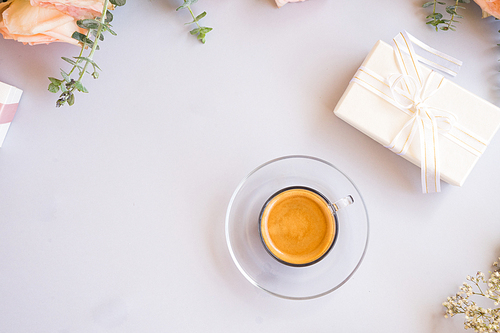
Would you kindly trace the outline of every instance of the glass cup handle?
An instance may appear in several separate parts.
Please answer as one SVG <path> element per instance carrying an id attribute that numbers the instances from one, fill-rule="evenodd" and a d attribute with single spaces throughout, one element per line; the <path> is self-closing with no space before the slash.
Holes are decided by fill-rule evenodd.
<path id="1" fill-rule="evenodd" d="M 354 203 L 354 200 L 352 196 L 350 195 L 347 196 L 331 204 L 331 208 L 332 208 L 334 212 L 336 212 L 343 208 L 344 208 Z"/>

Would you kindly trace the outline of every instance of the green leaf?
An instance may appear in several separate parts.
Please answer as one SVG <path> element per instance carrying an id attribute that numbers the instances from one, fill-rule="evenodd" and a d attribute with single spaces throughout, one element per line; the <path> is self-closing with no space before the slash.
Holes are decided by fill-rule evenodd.
<path id="1" fill-rule="evenodd" d="M 64 81 L 51 77 L 47 78 L 51 81 L 50 82 L 57 86 L 62 85 L 60 84 Z"/>
<path id="2" fill-rule="evenodd" d="M 74 105 L 75 99 L 74 95 L 75 94 L 71 93 L 67 100 L 67 101 L 70 106 Z"/>
<path id="3" fill-rule="evenodd" d="M 109 31 L 113 36 L 117 36 L 117 33 L 113 31 L 110 27 L 112 26 L 108 25 L 104 27 L 105 32 L 106 31 Z"/>
<path id="4" fill-rule="evenodd" d="M 79 57 L 73 57 L 76 59 L 80 61 L 85 61 L 91 64 L 96 68 L 100 70 L 101 70 L 97 64 L 91 59 L 87 57 L 81 56 Z"/>
<path id="5" fill-rule="evenodd" d="M 71 37 L 76 40 L 84 44 L 86 43 L 87 36 L 79 32 L 75 31 L 72 35 Z"/>
<path id="6" fill-rule="evenodd" d="M 82 20 L 78 20 L 77 23 L 78 26 L 84 29 L 98 29 L 101 23 L 93 19 L 84 19 Z"/>
<path id="7" fill-rule="evenodd" d="M 429 1 L 431 2 L 427 2 L 422 5 L 423 8 L 428 8 L 426 7 L 432 6 L 434 5 L 434 1 Z"/>
<path id="8" fill-rule="evenodd" d="M 195 21 L 199 21 L 201 19 L 206 16 L 206 12 L 204 12 L 200 14 L 195 18 Z"/>
<path id="9" fill-rule="evenodd" d="M 200 29 L 200 33 L 206 34 L 207 33 L 211 31 L 212 29 L 213 31 L 213 28 L 205 27 L 201 27 Z"/>
<path id="10" fill-rule="evenodd" d="M 184 3 L 175 10 L 178 11 L 178 10 L 186 8 L 192 5 L 198 1 L 199 0 L 184 0 Z"/>
<path id="11" fill-rule="evenodd" d="M 85 35 L 80 34 L 77 32 L 76 32 L 72 35 L 74 36 L 73 38 L 79 41 L 85 47 L 93 47 L 94 43 L 94 41 L 93 41 Z M 99 48 L 97 45 L 96 49 L 98 50 Z M 93 30 L 91 31 L 96 31 L 94 30 Z"/>
<path id="12" fill-rule="evenodd" d="M 107 11 L 106 14 L 105 23 L 109 23 L 112 22 L 113 18 L 113 14 L 109 11 Z"/>
<path id="13" fill-rule="evenodd" d="M 86 42 L 90 48 L 91 47 L 92 47 L 94 43 L 95 42 L 88 38 L 87 37 Z M 91 33 L 93 37 L 97 37 L 97 30 L 92 30 Z M 99 38 L 98 39 L 102 41 L 104 40 L 104 36 L 101 32 L 101 34 L 99 34 Z M 97 45 L 96 50 L 99 50 L 99 46 L 98 47 Z"/>
<path id="14" fill-rule="evenodd" d="M 110 0 L 111 3 L 116 6 L 124 6 L 126 4 L 126 0 Z"/>
<path id="15" fill-rule="evenodd" d="M 63 60 L 76 67 L 80 67 L 76 62 L 71 59 L 70 59 L 66 57 L 62 57 Z"/>
<path id="16" fill-rule="evenodd" d="M 76 81 L 75 84 L 76 89 L 81 92 L 88 93 L 88 91 L 83 85 L 80 81 Z"/>
<path id="17" fill-rule="evenodd" d="M 185 23 L 185 25 L 187 25 L 192 24 L 197 22 L 201 19 L 206 16 L 206 12 L 204 12 L 199 15 L 192 21 Z"/>
<path id="18" fill-rule="evenodd" d="M 68 82 L 72 81 L 71 80 L 69 76 L 65 71 L 61 69 L 61 75 L 64 79 L 64 81 Z"/>
<path id="19" fill-rule="evenodd" d="M 444 2 L 438 2 L 440 1 L 436 2 L 441 5 L 446 5 L 446 3 Z"/>
<path id="20" fill-rule="evenodd" d="M 196 28 L 192 30 L 189 32 L 193 35 L 195 35 L 199 33 L 201 28 Z"/>
<path id="21" fill-rule="evenodd" d="M 53 83 L 50 83 L 48 87 L 48 91 L 52 92 L 53 93 L 57 93 L 59 90 L 59 86 Z"/>

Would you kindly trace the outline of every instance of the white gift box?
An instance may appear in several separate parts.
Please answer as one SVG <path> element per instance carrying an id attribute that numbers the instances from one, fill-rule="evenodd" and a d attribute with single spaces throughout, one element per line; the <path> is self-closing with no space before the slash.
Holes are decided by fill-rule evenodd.
<path id="1" fill-rule="evenodd" d="M 414 76 L 409 68 L 420 60 L 448 72 L 454 72 L 425 59 L 449 62 L 451 68 L 461 66 L 460 62 L 429 47 L 404 32 L 394 38 L 393 46 L 379 40 L 366 58 L 336 106 L 334 113 L 346 122 L 416 165 L 422 167 L 422 186 L 424 192 L 439 192 L 439 178 L 453 185 L 462 186 L 464 182 L 500 125 L 500 108 L 478 97 L 425 66 L 418 65 L 419 70 Z M 432 188 L 430 178 L 437 176 L 436 189 Z M 419 79 L 421 83 L 419 93 L 415 93 L 411 85 L 419 86 Z M 409 134 L 414 125 L 422 126 L 415 130 L 415 137 Z M 436 171 L 428 159 L 434 159 Z M 427 144 L 422 141 L 422 137 L 429 138 Z M 416 54 L 417 46 L 423 48 Z M 413 75 L 416 79 L 407 78 Z M 408 40 L 414 41 L 413 46 Z M 433 141 L 437 146 L 432 146 Z"/>
<path id="2" fill-rule="evenodd" d="M 0 148 L 2 145 L 4 140 L 11 123 L 14 117 L 20 99 L 22 94 L 22 90 L 4 83 L 0 82 Z"/>

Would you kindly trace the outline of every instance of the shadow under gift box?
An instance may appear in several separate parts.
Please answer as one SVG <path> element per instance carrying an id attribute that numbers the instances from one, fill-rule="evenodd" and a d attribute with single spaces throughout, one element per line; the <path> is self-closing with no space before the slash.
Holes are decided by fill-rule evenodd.
<path id="1" fill-rule="evenodd" d="M 2 146 L 8 130 L 13 119 L 20 99 L 23 91 L 17 88 L 4 83 L 0 82 L 0 147 Z"/>
<path id="2" fill-rule="evenodd" d="M 384 146 L 388 146 L 409 119 L 409 115 L 356 82 L 352 79 L 333 112 L 340 118 Z M 500 126 L 500 109 L 494 105 L 469 92 L 444 77 L 442 83 L 434 94 L 430 96 L 427 103 L 433 107 L 451 112 L 455 115 L 461 128 L 467 128 L 462 137 L 471 136 L 466 133 L 473 133 L 478 139 L 478 145 L 486 147 Z M 440 178 L 447 183 L 461 187 L 482 153 L 469 148 L 465 150 L 467 143 L 457 144 L 459 141 L 448 135 L 439 134 L 440 168 Z M 364 61 L 361 66 L 367 68 L 385 78 L 395 73 L 401 73 L 393 47 L 382 41 L 378 41 Z M 406 153 L 402 157 L 420 167 L 421 163 L 421 152 L 418 133 Z M 432 71 L 425 66 L 420 65 L 421 74 L 428 76 Z"/>

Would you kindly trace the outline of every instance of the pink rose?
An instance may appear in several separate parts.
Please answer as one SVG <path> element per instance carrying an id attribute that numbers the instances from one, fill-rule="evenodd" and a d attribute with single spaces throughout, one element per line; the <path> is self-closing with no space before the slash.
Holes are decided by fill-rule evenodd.
<path id="1" fill-rule="evenodd" d="M 481 8 L 482 10 L 488 14 L 493 16 L 497 18 L 500 18 L 500 0 L 474 0 Z M 484 12 L 483 14 L 484 17 Z"/>
<path id="2" fill-rule="evenodd" d="M 104 0 L 30 0 L 32 6 L 38 6 L 48 8 L 56 9 L 64 13 L 74 17 L 78 19 L 91 18 L 98 16 L 100 16 L 103 10 Z M 114 6 L 110 3 L 107 8 L 110 10 L 114 9 Z"/>
<path id="3" fill-rule="evenodd" d="M 14 39 L 24 43 L 32 45 L 44 43 L 57 42 L 65 42 L 77 45 L 79 43 L 70 36 L 76 31 L 84 32 L 77 26 L 76 19 L 57 10 L 53 9 L 32 6 L 29 0 L 10 0 L 0 4 L 0 32 L 5 39 Z"/>
<path id="4" fill-rule="evenodd" d="M 287 3 L 294 2 L 298 2 L 303 1 L 305 0 L 275 0 L 278 7 L 282 7 L 283 6 Z"/>
<path id="5" fill-rule="evenodd" d="M 0 32 L 5 39 L 13 39 L 31 45 L 55 42 L 65 42 L 77 45 L 79 42 L 71 37 L 75 31 L 82 33 L 87 32 L 83 29 L 78 27 L 76 23 L 78 19 L 93 18 L 101 15 L 103 8 L 104 0 L 10 0 L 0 3 Z M 114 9 L 114 6 L 110 4 L 107 9 Z"/>

